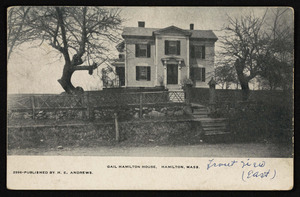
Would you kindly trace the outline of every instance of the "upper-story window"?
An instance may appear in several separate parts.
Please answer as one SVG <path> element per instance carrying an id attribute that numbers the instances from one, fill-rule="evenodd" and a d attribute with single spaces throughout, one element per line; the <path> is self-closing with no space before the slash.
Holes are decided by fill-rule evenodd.
<path id="1" fill-rule="evenodd" d="M 151 57 L 150 51 L 151 53 L 150 44 L 136 44 L 135 47 L 135 53 L 136 57 L 143 57 L 147 58 Z"/>
<path id="2" fill-rule="evenodd" d="M 165 55 L 180 55 L 180 41 L 173 41 L 165 40 Z"/>
<path id="3" fill-rule="evenodd" d="M 125 55 L 123 54 L 119 54 L 119 58 L 120 60 L 125 59 Z"/>
<path id="4" fill-rule="evenodd" d="M 205 46 L 197 45 L 191 45 L 190 52 L 191 58 L 194 58 L 205 59 Z"/>

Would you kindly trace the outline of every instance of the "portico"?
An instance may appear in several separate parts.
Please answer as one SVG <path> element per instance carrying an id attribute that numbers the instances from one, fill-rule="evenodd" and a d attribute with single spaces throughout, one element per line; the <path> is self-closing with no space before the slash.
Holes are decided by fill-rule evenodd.
<path id="1" fill-rule="evenodd" d="M 183 58 L 173 57 L 166 57 L 168 58 L 163 58 L 161 59 L 164 69 L 164 83 L 165 87 L 168 85 L 180 85 L 180 83 L 182 79 L 182 67 L 186 66 Z"/>

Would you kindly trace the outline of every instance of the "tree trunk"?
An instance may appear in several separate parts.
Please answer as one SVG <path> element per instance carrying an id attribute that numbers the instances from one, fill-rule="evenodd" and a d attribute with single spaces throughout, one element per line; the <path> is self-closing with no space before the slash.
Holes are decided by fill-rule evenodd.
<path id="1" fill-rule="evenodd" d="M 66 92 L 66 93 L 71 94 L 75 94 L 77 92 L 76 89 L 71 82 L 71 78 L 74 71 L 72 70 L 70 65 L 65 64 L 64 66 L 63 73 L 61 79 L 58 80 L 58 81 L 62 87 Z"/>
<path id="2" fill-rule="evenodd" d="M 236 73 L 237 71 L 237 76 L 241 86 L 242 90 L 242 100 L 244 101 L 248 100 L 249 92 L 249 81 L 246 77 L 243 72 L 244 72 L 245 65 L 245 61 L 238 59 L 237 59 L 235 63 Z"/>
<path id="3" fill-rule="evenodd" d="M 249 82 L 246 78 L 243 73 L 242 74 L 238 74 L 238 77 L 242 91 L 242 100 L 244 101 L 248 100 L 249 92 Z"/>
<path id="4" fill-rule="evenodd" d="M 241 81 L 242 95 L 243 102 L 244 101 L 248 100 L 249 94 L 249 85 L 247 81 L 242 81 L 244 82 Z"/>

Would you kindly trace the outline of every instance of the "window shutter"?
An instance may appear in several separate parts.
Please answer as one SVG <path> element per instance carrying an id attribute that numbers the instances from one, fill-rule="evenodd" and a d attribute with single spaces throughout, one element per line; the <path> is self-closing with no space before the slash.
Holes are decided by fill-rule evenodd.
<path id="1" fill-rule="evenodd" d="M 180 41 L 177 41 L 177 55 L 180 55 Z"/>
<path id="2" fill-rule="evenodd" d="M 194 74 L 195 70 L 196 69 L 192 67 L 190 70 L 190 76 L 192 80 L 195 80 Z"/>
<path id="3" fill-rule="evenodd" d="M 139 81 L 139 75 L 140 71 L 139 73 L 139 68 L 140 67 L 136 66 L 136 80 Z"/>
<path id="4" fill-rule="evenodd" d="M 202 46 L 202 59 L 205 59 L 205 46 Z"/>
<path id="5" fill-rule="evenodd" d="M 169 50 L 169 43 L 166 39 L 165 41 L 165 55 L 168 55 L 169 53 L 168 48 Z"/>
<path id="6" fill-rule="evenodd" d="M 149 65 L 147 68 L 147 81 L 151 81 L 151 68 Z"/>
<path id="7" fill-rule="evenodd" d="M 202 78 L 202 82 L 205 82 L 205 77 L 206 79 L 205 72 L 205 68 L 202 68 L 201 70 Z"/>
<path id="8" fill-rule="evenodd" d="M 135 57 L 139 57 L 139 45 L 137 44 L 135 44 Z"/>
<path id="9" fill-rule="evenodd" d="M 191 45 L 190 49 L 191 51 L 190 52 L 191 58 L 195 58 L 195 46 L 193 45 Z"/>
<path id="10" fill-rule="evenodd" d="M 195 80 L 201 80 L 201 68 L 196 67 L 195 69 L 194 67 L 193 73 L 194 71 L 193 75 Z"/>
<path id="11" fill-rule="evenodd" d="M 147 56 L 148 58 L 151 57 L 151 49 L 150 44 L 147 44 Z"/>

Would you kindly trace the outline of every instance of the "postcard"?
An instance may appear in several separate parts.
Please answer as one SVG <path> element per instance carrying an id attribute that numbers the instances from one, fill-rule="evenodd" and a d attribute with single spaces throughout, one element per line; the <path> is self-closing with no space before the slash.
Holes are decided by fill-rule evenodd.
<path id="1" fill-rule="evenodd" d="M 292 190 L 294 185 L 294 74 L 294 10 L 289 7 L 153 7 L 25 6 L 16 6 L 7 8 L 7 68 L 8 72 L 7 107 L 7 188 L 13 190 L 33 189 L 38 190 L 205 190 Z"/>

